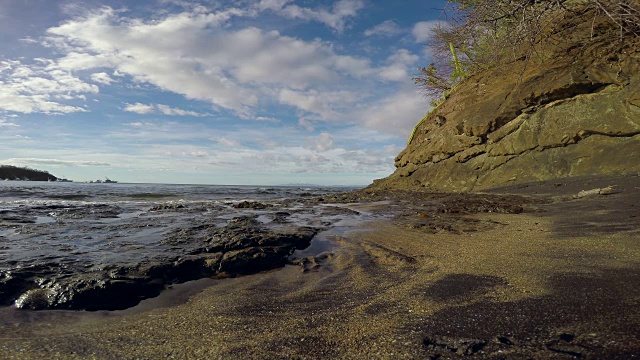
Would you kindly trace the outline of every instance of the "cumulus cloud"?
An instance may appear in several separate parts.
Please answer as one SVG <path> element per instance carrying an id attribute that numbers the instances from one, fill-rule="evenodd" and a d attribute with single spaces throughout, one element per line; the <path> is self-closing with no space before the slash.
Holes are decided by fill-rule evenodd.
<path id="1" fill-rule="evenodd" d="M 291 0 L 261 0 L 258 5 L 259 10 L 281 10 L 286 4 L 291 2 Z"/>
<path id="2" fill-rule="evenodd" d="M 390 64 L 380 70 L 379 75 L 382 79 L 390 81 L 399 81 L 406 82 L 410 81 L 410 77 L 408 73 L 408 69 L 419 60 L 418 56 L 405 49 L 400 49 L 390 56 L 387 61 Z"/>
<path id="3" fill-rule="evenodd" d="M 304 129 L 308 131 L 314 131 L 315 129 L 314 125 L 313 125 L 312 121 L 304 117 L 302 117 L 298 119 L 298 125 Z"/>
<path id="4" fill-rule="evenodd" d="M 91 75 L 91 79 L 95 82 L 97 82 L 105 85 L 109 85 L 114 81 L 107 73 L 103 72 L 99 73 L 95 73 Z"/>
<path id="5" fill-rule="evenodd" d="M 314 147 L 317 151 L 321 152 L 325 152 L 333 149 L 334 147 L 334 139 L 332 135 L 326 132 L 322 132 L 315 140 L 314 138 Z"/>
<path id="6" fill-rule="evenodd" d="M 38 42 L 37 40 L 29 36 L 26 37 L 18 40 L 21 42 L 25 44 L 29 44 L 29 45 L 33 44 L 37 44 Z M 1 13 L 0 16 L 1 17 L 2 17 Z"/>
<path id="7" fill-rule="evenodd" d="M 397 35 L 403 32 L 399 25 L 392 20 L 387 20 L 375 26 L 364 31 L 364 35 L 368 37 L 373 36 L 392 36 Z"/>
<path id="8" fill-rule="evenodd" d="M 59 114 L 87 111 L 82 107 L 65 104 L 57 100 L 86 99 L 83 94 L 93 94 L 98 93 L 98 86 L 86 83 L 68 71 L 63 69 L 53 62 L 40 60 L 33 64 L 24 64 L 18 60 L 2 60 L 0 64 L 0 110 L 28 114 L 34 113 Z"/>
<path id="9" fill-rule="evenodd" d="M 278 99 L 281 103 L 292 106 L 300 110 L 314 114 L 325 120 L 337 117 L 340 113 L 339 110 L 344 110 L 355 103 L 364 96 L 356 92 L 344 91 L 334 91 L 320 92 L 316 90 L 302 91 L 296 91 L 288 89 L 281 89 Z"/>
<path id="10" fill-rule="evenodd" d="M 412 34 L 414 37 L 416 42 L 421 43 L 425 42 L 433 35 L 433 30 L 439 27 L 445 27 L 448 23 L 443 21 L 437 20 L 432 21 L 427 21 L 419 22 L 415 24 L 412 30 Z"/>
<path id="11" fill-rule="evenodd" d="M 175 169 L 183 169 L 191 166 L 203 166 L 207 164 L 219 169 L 227 169 L 231 171 L 286 174 L 299 173 L 355 173 L 366 174 L 377 173 L 384 174 L 393 170 L 393 158 L 396 154 L 386 149 L 356 146 L 350 149 L 339 146 L 338 144 L 352 144 L 359 141 L 371 141 L 384 144 L 389 136 L 383 136 L 372 130 L 365 130 L 353 127 L 336 132 L 323 131 L 313 136 L 305 136 L 293 128 L 273 128 L 249 129 L 242 134 L 242 140 L 257 146 L 242 146 L 236 137 L 236 133 L 216 130 L 217 137 L 209 137 L 210 145 L 203 143 L 197 147 L 189 143 L 153 144 L 144 147 L 146 156 L 170 157 L 175 160 L 164 160 L 164 165 L 175 164 Z M 195 130 L 176 124 L 160 123 L 156 126 L 160 128 L 171 124 L 171 132 L 182 138 L 191 138 L 190 132 Z M 137 133 L 133 135 L 137 141 L 145 135 Z M 229 166 L 238 163 L 244 164 L 240 169 Z M 295 141 L 296 137 L 304 142 L 304 146 L 300 145 L 300 141 Z M 197 153 L 204 156 L 198 158 Z"/>
<path id="12" fill-rule="evenodd" d="M 211 10 L 200 7 L 186 7 L 184 12 L 159 14 L 152 20 L 129 17 L 126 11 L 103 7 L 75 17 L 48 30 L 43 43 L 63 55 L 56 59 L 36 59 L 36 63 L 28 66 L 5 61 L 0 64 L 0 77 L 30 80 L 16 85 L 27 87 L 33 96 L 21 101 L 32 101 L 38 104 L 20 105 L 20 99 L 7 98 L 5 83 L 0 84 L 0 109 L 22 106 L 23 111 L 58 112 L 87 111 L 84 107 L 58 100 L 65 96 L 70 101 L 82 100 L 83 96 L 98 92 L 98 86 L 83 81 L 73 74 L 82 74 L 96 83 L 108 85 L 116 81 L 146 88 L 154 88 L 183 95 L 187 99 L 206 101 L 212 105 L 213 111 L 230 110 L 244 119 L 278 122 L 270 113 L 258 113 L 275 105 L 288 105 L 297 111 L 298 125 L 308 131 L 315 131 L 315 122 L 324 121 L 353 123 L 403 136 L 414 122 L 416 114 L 424 112 L 424 100 L 415 92 L 403 90 L 396 94 L 387 82 L 410 82 L 408 71 L 420 59 L 407 49 L 398 49 L 377 67 L 369 59 L 339 54 L 335 45 L 319 39 L 304 40 L 255 27 L 228 27 L 230 18 L 251 15 L 251 11 L 234 8 L 223 9 L 219 6 Z M 272 11 L 281 16 L 325 22 L 337 31 L 364 7 L 364 1 L 344 0 L 335 2 L 332 7 L 304 8 L 284 0 L 263 0 L 256 4 L 260 11 Z M 160 114 L 170 116 L 206 116 L 210 115 L 167 105 L 135 102 L 123 105 L 122 110 L 139 114 Z M 368 36 L 397 31 L 398 27 L 392 20 L 370 29 Z M 131 122 L 129 126 L 148 133 L 151 127 L 142 122 Z M 323 145 L 313 146 L 314 151 L 332 152 L 325 135 Z M 34 83 L 39 76 L 52 81 L 51 85 L 45 82 Z M 169 132 L 154 131 L 158 137 L 172 136 Z M 398 121 L 400 117 L 401 124 L 387 125 L 388 120 Z M 24 95 L 13 91 L 14 97 Z M 238 143 L 226 143 L 237 147 Z"/>
<path id="13" fill-rule="evenodd" d="M 209 13 L 194 11 L 168 15 L 161 19 L 150 21 L 128 18 L 107 6 L 49 29 L 46 44 L 66 54 L 56 62 L 60 68 L 71 71 L 111 68 L 119 75 L 129 75 L 135 82 L 151 84 L 165 90 L 184 95 L 189 99 L 209 101 L 216 107 L 231 110 L 244 117 L 255 117 L 254 113 L 261 100 L 269 96 L 273 88 L 286 88 L 299 90 L 323 84 L 329 86 L 346 76 L 361 77 L 375 72 L 367 60 L 337 54 L 331 45 L 319 40 L 305 41 L 283 35 L 276 31 L 266 31 L 253 27 L 230 29 L 223 26 L 231 16 L 240 16 L 243 12 L 235 8 Z M 344 18 L 354 15 L 363 5 L 362 1 L 344 0 L 335 3 L 328 19 L 334 19 L 336 28 Z M 275 8 L 282 3 L 281 10 L 293 17 L 312 17 L 323 12 L 298 10 L 285 2 L 264 2 L 264 7 Z"/>
<path id="14" fill-rule="evenodd" d="M 134 103 L 136 104 L 126 104 L 126 105 L 123 109 L 123 110 L 128 112 L 132 112 L 143 115 L 146 114 L 152 114 L 156 111 L 155 107 L 156 106 L 139 103 Z"/>
<path id="15" fill-rule="evenodd" d="M 261 0 L 258 6 L 260 10 L 270 10 L 274 11 L 281 16 L 293 19 L 300 19 L 316 21 L 324 24 L 335 31 L 341 32 L 345 29 L 347 18 L 355 17 L 360 10 L 364 8 L 364 0 L 340 0 L 334 3 L 332 9 L 324 8 L 314 9 L 291 4 L 291 0 Z"/>
<path id="16" fill-rule="evenodd" d="M 377 103 L 367 107 L 353 115 L 368 127 L 386 133 L 395 134 L 404 137 L 409 135 L 414 125 L 425 115 L 428 108 L 425 100 L 415 88 L 405 88 L 386 98 L 382 99 Z"/>

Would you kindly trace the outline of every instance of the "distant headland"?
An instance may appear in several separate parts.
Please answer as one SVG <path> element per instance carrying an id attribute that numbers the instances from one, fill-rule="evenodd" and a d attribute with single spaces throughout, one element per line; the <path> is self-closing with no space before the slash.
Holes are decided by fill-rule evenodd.
<path id="1" fill-rule="evenodd" d="M 45 171 L 33 169 L 26 167 L 18 167 L 10 165 L 0 165 L 0 180 L 14 180 L 37 181 L 56 181 L 59 179 L 57 177 Z"/>

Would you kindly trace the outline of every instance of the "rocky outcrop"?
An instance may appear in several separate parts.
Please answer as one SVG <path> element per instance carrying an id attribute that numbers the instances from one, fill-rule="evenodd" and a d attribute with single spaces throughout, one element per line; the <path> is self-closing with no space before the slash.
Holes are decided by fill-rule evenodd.
<path id="1" fill-rule="evenodd" d="M 441 191 L 475 191 L 506 184 L 588 175 L 640 173 L 640 41 L 636 38 L 612 39 L 604 34 L 613 30 L 605 26 L 593 28 L 590 21 L 565 27 L 556 37 L 563 40 L 545 47 L 542 59 L 519 60 L 510 64 L 481 72 L 464 81 L 452 95 L 417 128 L 414 138 L 396 159 L 397 170 L 390 177 L 375 182 L 372 188 L 407 188 L 424 187 Z M 593 31 L 594 37 L 586 35 Z"/>
<path id="2" fill-rule="evenodd" d="M 34 310 L 51 309 L 115 310 L 134 306 L 144 299 L 156 296 L 169 284 L 181 283 L 206 277 L 225 277 L 250 274 L 285 266 L 289 257 L 295 250 L 307 248 L 317 232 L 317 228 L 288 226 L 270 229 L 251 217 L 232 218 L 225 227 L 197 226 L 172 232 L 164 241 L 180 247 L 183 254 L 143 261 L 136 265 L 115 264 L 106 266 L 87 266 L 88 271 L 80 271 L 64 264 L 51 263 L 44 261 L 40 264 L 22 267 L 7 271 L 0 269 L 0 305 L 7 305 L 14 301 L 17 308 Z"/>

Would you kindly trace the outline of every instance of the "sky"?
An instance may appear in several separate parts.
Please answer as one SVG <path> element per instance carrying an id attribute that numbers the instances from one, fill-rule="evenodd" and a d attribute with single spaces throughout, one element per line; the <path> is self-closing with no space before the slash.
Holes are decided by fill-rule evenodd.
<path id="1" fill-rule="evenodd" d="M 299 184 L 342 185 L 364 185 L 393 173 L 395 156 L 402 150 L 413 127 L 429 109 L 429 102 L 411 80 L 418 68 L 431 62 L 427 40 L 432 29 L 446 20 L 443 11 L 446 1 L 404 0 L 393 1 L 379 0 L 135 0 L 0 0 L 0 163 L 35 168 L 77 181 L 109 178 L 123 182 L 260 185 Z"/>

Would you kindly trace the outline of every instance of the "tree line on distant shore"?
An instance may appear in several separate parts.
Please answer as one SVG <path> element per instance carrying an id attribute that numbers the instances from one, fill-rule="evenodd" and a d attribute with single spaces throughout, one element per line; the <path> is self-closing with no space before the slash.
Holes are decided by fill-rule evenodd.
<path id="1" fill-rule="evenodd" d="M 0 180 L 18 180 L 41 181 L 56 181 L 58 178 L 46 171 L 39 170 L 26 167 L 20 167 L 9 165 L 0 165 Z"/>

